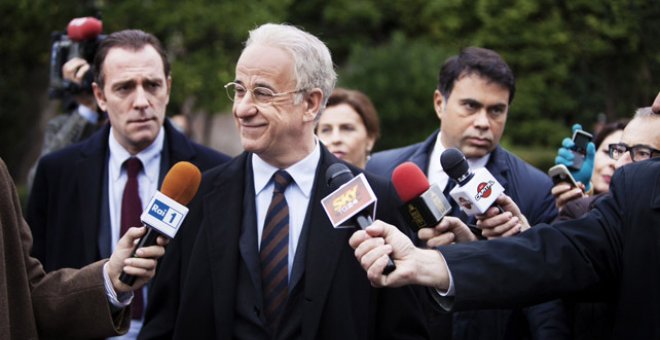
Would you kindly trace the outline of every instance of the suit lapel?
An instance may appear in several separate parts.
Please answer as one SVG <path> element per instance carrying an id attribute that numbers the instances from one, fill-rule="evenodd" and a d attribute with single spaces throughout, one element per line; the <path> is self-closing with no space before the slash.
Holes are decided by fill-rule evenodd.
<path id="1" fill-rule="evenodd" d="M 244 171 L 245 156 L 234 159 L 229 163 L 227 168 L 214 179 L 213 188 L 203 199 L 204 214 L 202 228 L 205 233 L 201 237 L 206 237 L 209 249 L 209 258 L 212 283 L 214 292 L 213 297 L 214 313 L 217 324 L 223 326 L 217 328 L 218 338 L 230 338 L 233 328 L 226 321 L 234 319 L 235 297 L 238 267 L 240 259 L 239 252 L 239 240 L 241 227 L 242 205 L 244 193 Z"/>
<path id="2" fill-rule="evenodd" d="M 417 165 L 424 173 L 428 173 L 430 157 L 436 142 L 439 131 L 437 131 L 434 133 L 422 143 L 420 147 L 411 155 L 409 160 Z"/>
<path id="3" fill-rule="evenodd" d="M 503 154 L 504 151 L 498 145 L 495 150 L 491 154 L 488 164 L 487 163 L 486 168 L 505 189 L 505 191 L 509 196 L 513 195 L 508 187 L 507 173 L 509 169 L 505 161 L 505 158 Z"/>
<path id="4" fill-rule="evenodd" d="M 337 269 L 342 250 L 348 247 L 348 238 L 353 230 L 341 229 L 337 231 L 333 228 L 320 203 L 321 199 L 331 193 L 324 180 L 326 171 L 330 164 L 339 161 L 322 146 L 322 154 L 319 167 L 316 172 L 313 193 L 310 201 L 309 212 L 310 216 L 308 225 L 307 242 L 305 246 L 305 275 L 304 298 L 308 303 L 303 311 L 303 338 L 314 338 L 317 330 L 328 293 Z"/>
<path id="5" fill-rule="evenodd" d="M 98 133 L 89 139 L 82 151 L 82 156 L 77 162 L 75 166 L 78 196 L 80 198 L 79 205 L 75 213 L 80 214 L 81 226 L 77 226 L 82 229 L 85 258 L 91 260 L 95 260 L 99 258 L 99 239 L 99 233 L 104 235 L 103 240 L 107 235 L 107 241 L 110 242 L 110 230 L 98 230 L 104 226 L 109 226 L 109 221 L 101 221 L 100 211 L 102 202 L 107 202 L 107 199 L 100 196 L 108 191 L 103 188 L 107 174 L 107 143 L 109 131 L 109 125 L 104 128 L 103 133 Z"/>

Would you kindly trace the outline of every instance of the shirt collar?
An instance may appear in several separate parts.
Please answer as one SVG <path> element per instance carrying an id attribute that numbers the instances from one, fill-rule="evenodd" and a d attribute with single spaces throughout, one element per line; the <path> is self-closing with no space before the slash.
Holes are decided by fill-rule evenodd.
<path id="1" fill-rule="evenodd" d="M 316 171 L 320 158 L 320 144 L 315 136 L 315 146 L 312 152 L 304 158 L 298 162 L 285 169 L 292 177 L 295 183 L 306 197 L 310 197 Z M 254 175 L 255 194 L 259 194 L 269 184 L 270 180 L 274 174 L 279 169 L 267 163 L 256 154 L 252 154 L 252 163 Z"/>
<path id="2" fill-rule="evenodd" d="M 441 141 L 441 130 L 437 136 L 436 142 L 433 151 L 433 156 L 430 160 L 432 165 L 436 164 L 441 165 L 437 168 L 443 172 L 440 161 L 440 157 L 446 148 Z M 470 168 L 473 171 L 477 169 L 485 167 L 489 160 L 492 153 L 491 151 L 485 155 L 479 158 L 467 158 L 467 161 Z"/>
<path id="3" fill-rule="evenodd" d="M 158 169 L 160 159 L 160 155 L 162 151 L 164 142 L 164 130 L 161 126 L 159 133 L 153 143 L 146 148 L 135 155 L 133 155 L 142 161 L 144 172 L 148 179 L 153 182 L 158 180 L 158 171 L 149 171 L 146 169 Z M 116 177 L 112 180 L 117 180 L 121 174 L 122 163 L 132 156 L 115 138 L 113 133 L 113 129 L 111 126 L 110 130 L 108 142 L 110 153 L 110 159 L 109 166 L 115 170 L 110 173 L 114 173 Z"/>

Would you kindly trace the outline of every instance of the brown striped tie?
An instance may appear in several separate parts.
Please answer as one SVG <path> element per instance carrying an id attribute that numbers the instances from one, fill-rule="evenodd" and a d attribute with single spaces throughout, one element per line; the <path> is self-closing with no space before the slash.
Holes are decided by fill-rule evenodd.
<path id="1" fill-rule="evenodd" d="M 274 329 L 288 296 L 288 261 L 289 227 L 289 209 L 284 194 L 286 188 L 292 180 L 291 176 L 284 170 L 278 170 L 274 175 L 274 188 L 271 202 L 266 215 L 261 241 L 260 254 L 262 285 L 264 300 L 264 310 L 268 326 Z"/>

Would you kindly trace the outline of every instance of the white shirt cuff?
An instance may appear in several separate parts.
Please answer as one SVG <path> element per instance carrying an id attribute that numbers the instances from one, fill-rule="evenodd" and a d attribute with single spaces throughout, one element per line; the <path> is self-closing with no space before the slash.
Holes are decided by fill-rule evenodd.
<path id="1" fill-rule="evenodd" d="M 455 296 L 455 289 L 453 279 L 453 277 L 449 268 L 445 261 L 445 264 L 449 280 L 449 285 L 447 290 L 446 291 L 436 288 L 435 287 L 435 291 L 441 296 L 444 297 L 451 297 Z"/>
<path id="2" fill-rule="evenodd" d="M 107 261 L 103 267 L 104 286 L 108 300 L 112 306 L 117 308 L 122 309 L 130 305 L 132 301 L 134 295 L 132 291 L 124 293 L 117 295 L 108 274 L 107 266 L 109 265 Z"/>

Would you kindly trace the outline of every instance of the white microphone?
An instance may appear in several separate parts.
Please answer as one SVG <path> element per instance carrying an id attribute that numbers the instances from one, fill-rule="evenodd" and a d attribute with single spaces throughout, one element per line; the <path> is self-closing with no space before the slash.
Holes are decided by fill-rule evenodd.
<path id="1" fill-rule="evenodd" d="M 457 149 L 453 148 L 449 148 L 444 151 L 441 156 L 441 165 L 450 178 L 456 181 L 458 185 L 451 190 L 449 194 L 459 205 L 464 212 L 469 215 L 484 214 L 494 203 L 499 196 L 504 192 L 504 188 L 500 184 L 486 168 L 481 168 L 471 172 L 467 161 L 463 153 Z M 503 211 L 501 207 L 497 206 L 501 213 Z"/>

